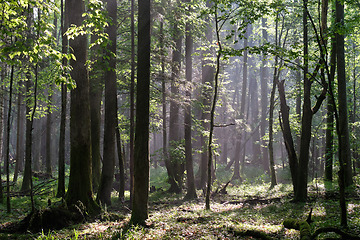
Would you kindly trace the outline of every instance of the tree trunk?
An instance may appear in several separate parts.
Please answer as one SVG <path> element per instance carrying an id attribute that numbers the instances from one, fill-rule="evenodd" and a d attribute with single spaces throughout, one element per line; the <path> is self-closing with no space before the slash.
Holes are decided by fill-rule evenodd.
<path id="1" fill-rule="evenodd" d="M 261 85 L 260 83 L 261 93 L 261 118 L 260 133 L 262 149 L 263 165 L 264 170 L 267 171 L 269 170 L 269 158 L 270 154 L 268 149 L 265 147 L 267 144 L 264 138 L 266 134 L 266 130 L 267 120 L 266 121 L 268 106 L 268 71 L 266 55 L 262 55 L 262 62 L 260 68 L 260 75 L 261 73 L 260 79 Z M 265 44 L 268 40 L 268 34 L 266 29 L 267 25 L 267 20 L 266 18 L 262 18 L 262 40 Z M 274 88 L 274 83 L 273 85 L 273 90 Z M 271 168 L 270 171 L 271 173 Z"/>
<path id="2" fill-rule="evenodd" d="M 5 86 L 1 85 L 0 90 L 0 160 L 2 160 L 4 156 L 3 151 L 3 139 L 4 113 L 4 87 Z M 0 168 L 0 183 L 1 181 L 0 188 L 0 203 L 3 203 L 3 192 L 2 179 L 2 175 L 1 166 Z M 1 70 L 1 80 L 4 81 L 5 81 L 5 71 L 3 67 Z M 2 67 L 4 66 L 3 64 Z"/>
<path id="3" fill-rule="evenodd" d="M 31 134 L 33 122 L 29 119 L 31 118 L 26 118 L 26 124 L 25 135 L 26 133 L 25 142 L 25 162 L 23 180 L 21 188 L 21 191 L 26 191 L 30 189 L 30 184 L 32 172 L 31 168 L 32 156 L 32 151 L 31 147 L 32 143 L 32 138 Z M 30 93 L 32 84 L 28 74 L 28 78 L 25 83 L 26 89 L 27 99 L 31 98 L 31 94 Z M 28 99 L 28 101 L 26 104 L 26 114 L 30 113 L 31 109 L 30 103 Z"/>
<path id="4" fill-rule="evenodd" d="M 17 104 L 17 130 L 16 151 L 16 163 L 14 171 L 13 183 L 17 181 L 19 171 L 23 171 L 23 166 L 24 156 L 23 151 L 24 153 L 24 119 L 25 113 L 23 107 L 23 91 L 22 93 L 23 86 L 23 82 L 20 82 L 19 84 Z"/>
<path id="5" fill-rule="evenodd" d="M 351 163 L 351 154 L 350 149 L 347 106 L 346 71 L 345 59 L 344 38 L 344 33 L 342 33 L 342 29 L 344 26 L 344 5 L 340 1 L 336 1 L 335 5 L 336 11 L 336 23 L 339 28 L 335 34 L 336 42 L 337 71 L 338 89 L 338 106 L 339 110 L 338 117 L 338 124 L 337 131 L 338 135 L 339 151 L 339 160 L 340 164 L 339 177 L 340 201 L 341 215 L 341 225 L 345 227 L 347 226 L 347 213 L 345 197 L 345 188 L 353 184 L 352 180 Z"/>
<path id="6" fill-rule="evenodd" d="M 276 83 L 278 82 L 278 75 L 277 60 L 277 56 L 275 56 L 275 66 L 273 80 L 273 84 L 270 97 L 269 116 L 269 141 L 268 145 L 270 172 L 271 178 L 271 182 L 270 189 L 272 189 L 277 183 L 275 170 L 274 151 L 273 145 L 274 141 L 273 132 L 274 113 L 275 101 Z"/>
<path id="7" fill-rule="evenodd" d="M 102 68 L 103 66 L 101 62 L 103 61 L 101 57 L 103 53 L 100 49 L 99 46 L 95 46 L 91 53 L 93 60 L 97 61 L 90 77 L 90 100 L 91 122 L 91 139 L 92 147 L 91 145 L 92 157 L 92 181 L 93 191 L 97 192 L 100 184 L 101 172 L 101 134 L 101 105 L 103 89 L 103 85 L 104 73 Z M 97 36 L 92 36 L 90 41 L 94 42 Z"/>
<path id="8" fill-rule="evenodd" d="M 101 176 L 100 186 L 98 191 L 97 200 L 107 205 L 111 205 L 111 194 L 114 176 L 115 164 L 115 133 L 117 126 L 117 98 L 116 75 L 115 69 L 116 67 L 116 57 L 114 56 L 116 53 L 116 44 L 117 8 L 117 4 L 116 0 L 106 0 L 108 13 L 111 21 L 106 31 L 109 35 L 110 45 L 107 47 L 108 67 L 105 73 L 105 109 L 104 132 L 103 166 Z"/>
<path id="9" fill-rule="evenodd" d="M 7 213 L 11 213 L 10 193 L 10 171 L 9 167 L 10 163 L 9 164 L 10 158 L 9 160 L 10 140 L 10 131 L 11 127 L 10 120 L 11 122 L 12 96 L 13 89 L 14 75 L 14 66 L 11 67 L 10 79 L 9 94 L 8 107 L 8 111 L 6 123 L 6 128 L 7 126 L 6 133 L 6 138 L 5 136 L 6 142 L 5 165 L 6 173 L 6 179 L 7 199 Z"/>
<path id="10" fill-rule="evenodd" d="M 353 184 L 352 173 L 351 155 L 350 148 L 348 121 L 347 93 L 346 68 L 345 59 L 344 38 L 344 34 L 342 33 L 344 25 L 344 4 L 336 0 L 336 22 L 338 27 L 337 31 L 335 35 L 336 41 L 337 70 L 338 88 L 338 97 L 339 119 L 339 149 L 341 149 L 339 156 L 340 162 L 343 167 L 344 180 L 345 188 Z"/>
<path id="11" fill-rule="evenodd" d="M 134 99 L 135 93 L 135 18 L 134 20 L 135 12 L 135 5 L 134 1 L 136 0 L 131 0 L 131 29 L 130 27 L 131 33 L 131 63 L 130 96 L 130 124 L 129 149 L 129 153 L 130 177 L 129 175 L 130 183 L 130 208 L 131 208 L 133 196 L 134 186 L 134 144 L 135 122 L 135 118 L 134 114 L 135 110 L 135 97 Z"/>
<path id="12" fill-rule="evenodd" d="M 209 125 L 208 121 L 210 118 L 210 113 L 212 92 L 212 88 L 214 80 L 214 76 L 215 70 L 210 59 L 206 59 L 211 53 L 210 48 L 202 52 L 202 67 L 201 71 L 202 85 L 201 101 L 203 106 L 201 114 L 201 121 L 204 132 L 201 133 L 201 137 L 200 141 L 202 150 L 199 169 L 197 174 L 199 178 L 197 186 L 198 189 L 204 189 L 206 185 L 207 177 L 207 167 L 208 153 L 206 148 L 208 136 L 207 136 L 203 133 L 205 132 L 209 131 Z M 212 33 L 212 29 L 209 23 L 206 28 L 206 39 L 207 44 L 211 45 L 213 38 Z"/>
<path id="13" fill-rule="evenodd" d="M 180 139 L 180 135 L 179 110 L 180 109 L 177 98 L 179 93 L 179 87 L 178 87 L 180 75 L 181 61 L 182 38 L 180 30 L 177 23 L 174 23 L 174 41 L 176 45 L 173 51 L 172 64 L 172 74 L 171 91 L 170 112 L 169 135 L 169 148 L 175 149 L 179 143 Z M 179 159 L 174 158 L 170 151 L 169 157 L 166 164 L 169 180 L 170 185 L 169 192 L 178 193 L 182 192 L 182 179 L 183 165 Z"/>
<path id="14" fill-rule="evenodd" d="M 245 112 L 246 102 L 248 79 L 248 53 L 247 46 L 248 48 L 249 27 L 247 27 L 246 32 L 244 36 L 244 46 L 243 65 L 243 69 L 242 67 L 243 73 L 242 78 L 243 82 L 242 83 L 241 100 L 239 114 L 239 118 L 240 120 L 245 122 Z M 241 179 L 240 174 L 240 160 L 242 157 L 237 157 L 233 160 L 235 160 L 234 169 L 234 173 L 232 179 Z M 236 143 L 236 147 L 235 151 L 239 151 L 241 147 L 242 142 L 241 144 L 242 134 L 240 133 L 239 132 L 237 138 Z M 234 154 L 238 155 L 237 154 L 241 155 L 239 152 Z M 245 157 L 244 153 L 241 154 Z M 245 151 L 245 147 L 244 150 L 242 151 Z"/>
<path id="15" fill-rule="evenodd" d="M 192 28 L 189 22 L 187 21 L 185 31 L 186 37 L 185 42 L 186 50 L 185 48 L 186 68 L 186 80 L 188 84 L 186 88 L 186 95 L 188 102 L 184 109 L 184 113 L 185 115 L 184 119 L 185 139 L 185 155 L 187 178 L 187 193 L 184 199 L 193 199 L 197 198 L 195 185 L 193 165 L 192 150 L 192 133 L 191 128 L 192 124 L 192 120 L 191 116 L 192 116 L 191 108 L 192 100 L 191 102 L 192 80 L 192 53 L 193 49 Z"/>
<path id="16" fill-rule="evenodd" d="M 65 83 L 61 83 L 61 109 L 60 124 L 59 149 L 58 156 L 59 154 L 58 165 L 58 182 L 57 197 L 65 197 L 65 141 L 66 123 L 67 101 L 67 88 Z M 67 30 L 68 26 L 68 17 L 67 15 L 68 11 L 67 7 L 68 5 L 66 0 L 61 0 L 61 23 L 62 49 L 62 53 L 68 53 L 68 40 L 65 34 Z M 62 64 L 64 67 L 68 64 L 66 58 L 62 58 Z"/>
<path id="17" fill-rule="evenodd" d="M 293 189 L 295 194 L 297 191 L 297 186 L 298 188 L 297 181 L 298 161 L 296 153 L 290 126 L 289 117 L 289 108 L 286 102 L 285 92 L 284 85 L 284 81 L 278 81 L 277 83 L 279 95 L 280 103 L 280 117 L 281 123 L 280 123 L 283 134 L 284 142 L 287 151 L 289 162 L 290 170 L 292 178 Z"/>
<path id="18" fill-rule="evenodd" d="M 45 142 L 46 148 L 46 157 L 45 155 L 46 161 L 46 173 L 50 175 L 51 177 L 52 173 L 52 168 L 51 153 L 52 155 L 51 149 L 52 137 L 51 139 L 52 121 L 52 115 L 50 107 L 52 103 L 52 93 L 50 93 L 51 91 L 51 85 L 48 91 L 48 106 L 47 110 L 46 129 L 46 144 Z"/>
<path id="19" fill-rule="evenodd" d="M 325 155 L 325 174 L 324 178 L 328 181 L 333 181 L 333 168 L 334 148 L 333 144 L 334 140 L 334 128 L 335 130 L 334 121 L 334 108 L 332 96 L 328 94 L 327 105 L 327 109 L 326 132 Z M 334 37 L 331 37 L 331 42 L 330 65 L 330 73 L 329 86 L 332 90 L 334 87 L 334 81 L 336 69 L 336 42 Z"/>
<path id="20" fill-rule="evenodd" d="M 87 56 L 87 35 L 81 35 L 69 41 L 70 48 L 75 56 L 76 60 L 71 60 L 71 64 L 72 68 L 71 75 L 76 84 L 76 88 L 71 91 L 70 118 L 70 174 L 68 188 L 65 198 L 68 206 L 81 202 L 90 214 L 97 212 L 98 207 L 93 199 L 91 169 L 91 136 L 89 86 L 89 80 L 86 66 Z M 81 26 L 83 19 L 82 15 L 84 12 L 84 2 L 76 0 L 68 0 L 69 6 L 69 25 L 73 24 L 77 26 Z"/>
<path id="21" fill-rule="evenodd" d="M 125 197 L 124 198 L 125 190 L 125 172 L 124 159 L 122 149 L 120 133 L 120 129 L 118 127 L 116 130 L 117 154 L 118 154 L 119 168 L 119 199 L 122 203 L 124 201 Z"/>
<path id="22" fill-rule="evenodd" d="M 211 190 L 212 168 L 212 164 L 213 158 L 212 160 L 213 153 L 212 146 L 214 126 L 215 114 L 217 99 L 218 93 L 220 66 L 220 61 L 222 50 L 222 45 L 220 39 L 220 35 L 219 20 L 217 16 L 217 8 L 215 8 L 215 20 L 216 28 L 215 26 L 216 34 L 216 38 L 218 49 L 216 57 L 216 69 L 214 81 L 214 86 L 212 104 L 210 114 L 210 126 L 208 146 L 208 150 L 207 177 L 206 201 L 206 210 L 210 210 L 210 196 Z"/>
<path id="23" fill-rule="evenodd" d="M 148 217 L 148 205 L 149 183 L 149 111 L 150 89 L 150 9 L 150 0 L 139 0 L 138 3 L 139 8 L 138 19 L 138 55 L 137 74 L 138 78 L 136 104 L 136 125 L 135 134 L 134 157 L 134 193 L 132 207 L 131 223 L 137 225 L 145 225 L 145 221 Z"/>
<path id="24" fill-rule="evenodd" d="M 303 103 L 301 127 L 300 151 L 299 154 L 299 168 L 297 177 L 298 191 L 295 192 L 295 201 L 305 202 L 307 199 L 307 189 L 308 175 L 309 153 L 310 144 L 311 136 L 312 118 L 311 99 L 311 82 L 308 76 L 308 37 L 307 4 L 307 0 L 303 0 L 304 9 L 303 12 L 303 41 L 304 47 L 303 52 L 304 56 L 303 79 Z"/>

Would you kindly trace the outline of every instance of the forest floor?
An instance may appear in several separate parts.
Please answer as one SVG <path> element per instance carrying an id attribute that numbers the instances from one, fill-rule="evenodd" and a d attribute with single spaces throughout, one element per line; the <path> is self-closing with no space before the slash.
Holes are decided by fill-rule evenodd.
<path id="1" fill-rule="evenodd" d="M 65 229 L 39 233 L 16 234 L 0 233 L 0 239 L 258 239 L 243 235 L 246 230 L 255 230 L 263 232 L 274 239 L 299 239 L 299 231 L 284 228 L 283 221 L 288 218 L 293 218 L 305 221 L 312 207 L 312 221 L 311 228 L 312 232 L 321 227 L 340 227 L 340 215 L 337 186 L 325 185 L 320 181 L 309 184 L 309 202 L 300 204 L 291 203 L 292 195 L 291 196 L 292 187 L 288 184 L 279 184 L 269 191 L 269 184 L 265 183 L 254 184 L 246 183 L 235 185 L 230 184 L 227 188 L 227 194 L 216 194 L 212 196 L 210 212 L 205 210 L 204 197 L 201 191 L 198 191 L 198 199 L 191 201 L 183 201 L 183 195 L 177 195 L 166 193 L 160 189 L 150 194 L 149 209 L 149 217 L 147 221 L 147 227 L 129 227 L 130 211 L 125 205 L 119 201 L 114 191 L 113 206 L 104 210 L 110 213 L 115 213 L 121 217 L 117 220 L 110 221 L 105 219 L 74 225 Z M 359 178 L 357 184 L 352 193 L 347 197 L 348 203 L 348 212 L 349 228 L 344 230 L 360 236 L 360 195 Z M 28 197 L 13 198 L 12 204 L 13 210 L 11 214 L 6 214 L 6 204 L 0 204 L 1 216 L 0 224 L 3 226 L 22 218 L 29 212 L 30 201 Z M 37 205 L 45 207 L 49 195 L 36 197 Z M 335 234 L 322 234 L 320 239 L 337 237 Z"/>

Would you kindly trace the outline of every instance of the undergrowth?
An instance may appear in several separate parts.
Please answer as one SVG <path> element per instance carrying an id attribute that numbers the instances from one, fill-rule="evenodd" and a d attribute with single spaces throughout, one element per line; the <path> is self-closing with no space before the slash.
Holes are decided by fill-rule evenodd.
<path id="1" fill-rule="evenodd" d="M 149 203 L 149 216 L 146 227 L 134 226 L 127 226 L 130 218 L 129 201 L 129 191 L 125 195 L 125 203 L 119 202 L 117 191 L 112 193 L 113 206 L 106 208 L 106 212 L 119 214 L 125 217 L 120 220 L 113 220 L 109 218 L 80 224 L 60 230 L 32 234 L 18 235 L 0 234 L 0 239 L 249 239 L 251 238 L 236 236 L 235 231 L 257 230 L 265 233 L 275 239 L 299 239 L 299 231 L 284 228 L 282 223 L 286 218 L 305 219 L 313 208 L 311 230 L 315 232 L 316 228 L 331 226 L 340 227 L 340 214 L 338 198 L 338 189 L 336 184 L 325 183 L 319 179 L 309 183 L 309 202 L 300 204 L 291 203 L 292 195 L 292 186 L 288 184 L 279 184 L 269 191 L 270 184 L 260 177 L 255 181 L 245 181 L 235 184 L 230 183 L 226 190 L 228 194 L 213 194 L 211 204 L 211 211 L 205 211 L 204 197 L 202 191 L 197 191 L 198 199 L 186 202 L 183 201 L 184 194 L 170 194 L 166 192 L 166 176 L 161 168 L 152 171 L 151 186 L 155 186 L 155 191 L 150 194 Z M 347 231 L 360 235 L 360 199 L 359 178 L 355 178 L 357 185 L 352 189 L 352 193 L 348 195 L 348 211 L 349 227 Z M 29 212 L 30 206 L 29 196 L 12 198 L 12 214 L 6 214 L 6 204 L 0 204 L 1 225 L 5 225 L 22 217 Z M 49 198 L 52 202 L 60 201 L 55 196 L 56 184 L 53 185 L 53 193 L 36 197 L 37 208 L 45 207 Z M 321 235 L 320 239 L 335 237 L 335 234 Z M 226 183 L 218 181 L 216 186 L 221 187 Z"/>

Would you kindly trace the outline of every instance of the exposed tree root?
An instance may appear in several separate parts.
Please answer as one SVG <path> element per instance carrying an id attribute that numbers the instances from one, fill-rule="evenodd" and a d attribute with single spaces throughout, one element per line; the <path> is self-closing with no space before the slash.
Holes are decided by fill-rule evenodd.
<path id="1" fill-rule="evenodd" d="M 268 204 L 276 202 L 280 202 L 281 200 L 281 198 L 275 197 L 277 198 L 264 199 L 258 198 L 250 199 L 239 201 L 230 201 L 222 202 L 222 204 L 247 204 L 251 205 L 262 204 Z"/>
<path id="2" fill-rule="evenodd" d="M 323 227 L 325 228 L 320 228 L 315 231 L 313 235 L 312 233 L 312 239 L 316 239 L 316 237 L 320 234 L 324 233 L 328 233 L 332 232 L 337 234 L 341 236 L 342 236 L 343 239 L 352 240 L 360 240 L 360 236 L 355 235 L 345 232 L 340 229 L 333 227 Z"/>
<path id="3" fill-rule="evenodd" d="M 25 218 L 18 222 L 13 223 L 1 229 L 0 228 L 0 232 L 7 233 L 23 233 L 30 232 L 34 233 L 44 231 L 60 229 L 69 226 L 73 224 L 82 222 L 83 218 L 82 214 L 75 212 L 70 211 L 64 208 L 57 207 L 55 208 L 47 208 L 40 210 L 36 210 L 29 213 Z"/>
<path id="4" fill-rule="evenodd" d="M 221 186 L 219 186 L 213 194 L 227 194 L 226 188 L 227 188 L 231 181 L 228 181 L 221 189 Z"/>
<path id="5" fill-rule="evenodd" d="M 57 230 L 62 229 L 75 224 L 91 221 L 98 219 L 101 221 L 114 221 L 122 219 L 123 217 L 116 214 L 103 211 L 98 215 L 92 216 L 88 215 L 86 210 L 83 206 L 79 201 L 79 205 L 73 205 L 69 208 L 62 204 L 59 206 L 50 206 L 44 209 L 36 210 L 31 212 L 20 221 L 8 224 L 0 229 L 0 233 L 11 233 L 9 234 L 18 233 L 22 234 L 30 232 L 31 233 L 37 233 L 42 231 L 46 232 L 50 230 Z M 51 205 L 51 202 L 48 204 Z"/>
<path id="6" fill-rule="evenodd" d="M 319 234 L 332 232 L 337 234 L 341 236 L 343 239 L 352 240 L 360 240 L 360 236 L 359 236 L 342 231 L 342 230 L 335 227 L 326 227 L 317 229 L 312 235 L 311 232 L 310 226 L 308 222 L 303 220 L 287 219 L 283 222 L 284 227 L 291 229 L 300 230 L 300 240 L 311 240 L 316 239 L 316 238 Z"/>

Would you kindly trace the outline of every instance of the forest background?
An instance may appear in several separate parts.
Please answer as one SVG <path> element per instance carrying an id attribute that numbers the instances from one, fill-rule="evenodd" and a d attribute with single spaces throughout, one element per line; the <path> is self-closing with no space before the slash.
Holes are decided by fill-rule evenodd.
<path id="1" fill-rule="evenodd" d="M 11 210 L 11 200 L 17 196 L 30 196 L 32 213 L 36 211 L 36 191 L 52 182 L 57 186 L 51 192 L 70 206 L 81 203 L 89 214 L 98 213 L 101 207 L 113 205 L 115 189 L 121 202 L 132 210 L 130 223 L 144 225 L 148 215 L 148 192 L 163 192 L 184 195 L 185 200 L 203 199 L 208 210 L 213 194 L 246 184 L 268 184 L 271 190 L 279 183 L 292 185 L 291 198 L 294 203 L 309 202 L 309 181 L 323 184 L 338 179 L 340 222 L 343 227 L 348 225 L 346 196 L 356 195 L 357 173 L 360 165 L 359 146 L 358 74 L 359 69 L 358 2 L 354 1 L 240 1 L 138 1 L 81 1 L 75 0 L 57 1 L 1 1 L 0 34 L 1 67 L 0 150 L 2 163 L 1 174 L 7 178 L 1 185 L 0 196 L 9 214 Z M 49 179 L 34 186 L 40 179 Z"/>

